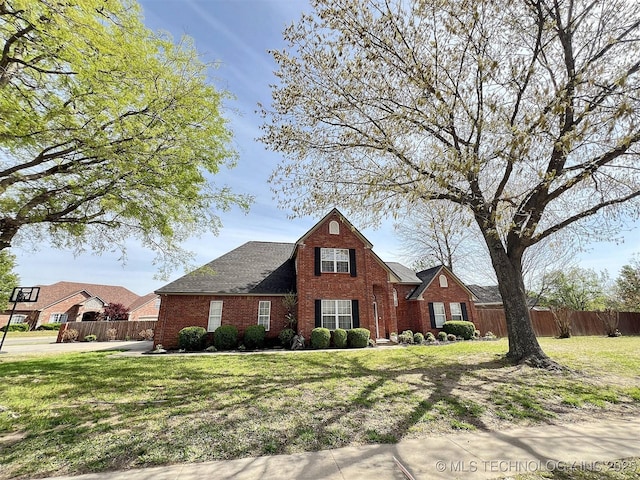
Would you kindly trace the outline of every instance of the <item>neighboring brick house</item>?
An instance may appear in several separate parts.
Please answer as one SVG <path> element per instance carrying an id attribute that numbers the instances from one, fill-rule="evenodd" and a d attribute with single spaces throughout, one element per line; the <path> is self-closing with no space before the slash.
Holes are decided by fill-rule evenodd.
<path id="1" fill-rule="evenodd" d="M 159 304 L 157 295 L 151 294 L 141 297 L 133 292 L 121 286 L 114 286 L 61 281 L 51 285 L 40 285 L 40 292 L 36 303 L 18 303 L 15 307 L 15 312 L 12 319 L 12 324 L 21 323 L 30 323 L 32 330 L 43 324 L 52 323 L 60 323 L 96 320 L 105 305 L 118 303 L 124 305 L 129 310 L 129 320 L 157 320 Z M 0 325 L 5 325 L 9 319 L 10 309 L 0 314 Z"/>
<path id="2" fill-rule="evenodd" d="M 388 339 L 391 333 L 410 329 L 416 332 L 437 331 L 445 320 L 462 319 L 473 321 L 476 316 L 473 293 L 449 270 L 442 266 L 416 273 L 399 263 L 385 263 L 373 252 L 371 243 L 335 208 L 295 243 L 249 242 L 156 291 L 162 300 L 153 343 L 170 348 L 177 346 L 178 331 L 187 326 L 202 326 L 212 333 L 219 325 L 234 324 L 242 334 L 248 325 L 264 324 L 268 337 L 275 338 L 285 326 L 286 311 L 282 300 L 288 293 L 295 292 L 297 297 L 298 332 L 308 339 L 313 328 L 321 326 L 331 329 L 363 327 L 369 329 L 373 339 Z"/>

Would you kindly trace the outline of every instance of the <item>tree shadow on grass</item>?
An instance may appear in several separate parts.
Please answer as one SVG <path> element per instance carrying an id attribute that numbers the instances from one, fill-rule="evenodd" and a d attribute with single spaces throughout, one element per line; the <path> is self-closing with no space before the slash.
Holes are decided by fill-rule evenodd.
<path id="1" fill-rule="evenodd" d="M 0 375 L 17 384 L 46 383 L 50 388 L 33 390 L 44 411 L 21 411 L 15 428 L 28 432 L 24 440 L 7 447 L 0 460 L 32 462 L 35 473 L 52 473 L 25 454 L 47 444 L 56 445 L 52 465 L 67 465 L 65 473 L 80 473 L 174 463 L 238 458 L 248 456 L 309 451 L 368 443 L 393 443 L 415 432 L 416 427 L 447 421 L 450 428 L 489 430 L 482 418 L 485 405 L 469 398 L 475 390 L 488 385 L 489 395 L 495 389 L 496 371 L 508 386 L 514 367 L 500 359 L 464 362 L 430 355 L 428 350 L 419 348 L 389 354 L 380 351 L 332 352 L 273 355 L 144 358 L 134 357 L 108 358 L 103 354 L 46 358 L 0 365 Z M 516 387 L 503 394 L 513 404 L 520 402 Z M 71 456 L 86 449 L 93 451 L 83 461 Z"/>

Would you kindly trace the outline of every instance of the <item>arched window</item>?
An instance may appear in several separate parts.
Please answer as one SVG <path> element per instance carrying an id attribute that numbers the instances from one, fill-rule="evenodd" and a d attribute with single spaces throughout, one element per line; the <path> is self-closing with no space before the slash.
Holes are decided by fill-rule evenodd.
<path id="1" fill-rule="evenodd" d="M 446 276 L 442 274 L 442 275 L 439 276 L 439 281 L 440 287 L 444 288 L 448 287 L 448 281 Z"/>
<path id="2" fill-rule="evenodd" d="M 333 235 L 339 235 L 340 231 L 339 227 L 339 223 L 336 221 L 334 220 L 329 223 L 329 233 Z"/>

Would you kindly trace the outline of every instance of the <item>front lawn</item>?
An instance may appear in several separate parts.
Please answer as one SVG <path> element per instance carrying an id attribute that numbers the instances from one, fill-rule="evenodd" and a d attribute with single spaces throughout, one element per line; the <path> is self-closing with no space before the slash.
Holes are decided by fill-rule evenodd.
<path id="1" fill-rule="evenodd" d="M 290 453 L 370 443 L 395 442 L 403 438 L 479 429 L 503 429 L 509 426 L 582 420 L 607 415 L 637 415 L 640 411 L 640 337 L 603 338 L 579 337 L 565 340 L 540 339 L 546 352 L 578 373 L 553 373 L 509 365 L 500 358 L 507 348 L 506 342 L 464 342 L 443 346 L 342 351 L 223 355 L 218 354 L 123 357 L 109 352 L 83 353 L 12 360 L 0 359 L 0 479 L 93 472 L 175 463 L 237 458 L 256 455 Z"/>

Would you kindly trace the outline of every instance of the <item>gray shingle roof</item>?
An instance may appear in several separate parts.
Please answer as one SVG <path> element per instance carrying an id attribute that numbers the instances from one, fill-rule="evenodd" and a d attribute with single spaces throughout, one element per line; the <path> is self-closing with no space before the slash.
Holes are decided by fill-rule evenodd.
<path id="1" fill-rule="evenodd" d="M 199 293 L 214 294 L 283 294 L 295 290 L 295 269 L 291 256 L 296 244 L 288 243 L 260 242 L 252 241 L 246 243 L 192 272 L 157 290 L 156 294 L 195 294 Z"/>
<path id="2" fill-rule="evenodd" d="M 414 271 L 407 267 L 399 263 L 395 262 L 385 262 L 386 264 L 393 272 L 399 279 L 401 283 L 408 283 L 419 284 L 423 281 L 418 277 Z"/>
<path id="3" fill-rule="evenodd" d="M 474 285 L 469 285 L 467 286 L 478 299 L 477 304 L 502 304 L 502 298 L 500 294 L 499 289 L 497 285 L 484 286 Z"/>
<path id="4" fill-rule="evenodd" d="M 418 299 L 431 283 L 433 279 L 443 266 L 439 265 L 426 270 L 421 271 L 416 273 L 417 277 L 422 281 L 421 285 L 413 291 L 409 297 L 410 300 Z"/>

